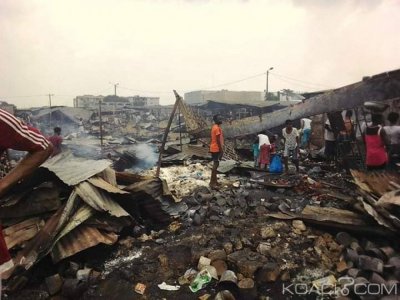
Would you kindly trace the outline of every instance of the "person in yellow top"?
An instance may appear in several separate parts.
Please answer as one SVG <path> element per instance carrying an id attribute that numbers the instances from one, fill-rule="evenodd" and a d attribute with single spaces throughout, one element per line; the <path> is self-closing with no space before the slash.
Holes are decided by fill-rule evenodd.
<path id="1" fill-rule="evenodd" d="M 210 150 L 213 162 L 213 166 L 211 174 L 210 187 L 214 188 L 218 186 L 217 175 L 217 170 L 219 165 L 219 161 L 223 158 L 223 149 L 224 141 L 222 129 L 220 126 L 222 123 L 222 116 L 218 114 L 213 117 L 214 124 L 211 130 L 211 137 Z"/>

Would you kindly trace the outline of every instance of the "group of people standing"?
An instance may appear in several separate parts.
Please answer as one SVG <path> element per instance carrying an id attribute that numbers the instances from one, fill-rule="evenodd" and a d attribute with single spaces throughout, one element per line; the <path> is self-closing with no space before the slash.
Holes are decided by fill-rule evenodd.
<path id="1" fill-rule="evenodd" d="M 399 118 L 399 114 L 395 112 L 389 113 L 387 119 L 390 125 L 384 126 L 383 116 L 379 114 L 371 114 L 371 123 L 366 126 L 364 133 L 364 137 L 366 148 L 366 165 L 368 169 L 383 169 L 388 168 L 392 170 L 396 170 L 400 161 L 400 125 L 398 124 Z"/>
<path id="2" fill-rule="evenodd" d="M 365 163 L 368 170 L 376 170 L 385 169 L 396 170 L 398 162 L 400 164 L 400 135 L 399 114 L 396 112 L 390 112 L 387 117 L 388 125 L 385 126 L 385 122 L 382 114 L 372 113 L 370 122 L 364 122 L 360 129 L 365 145 L 366 152 L 365 155 Z M 341 144 L 341 153 L 345 155 L 350 151 L 352 147 L 350 143 L 356 139 L 356 128 L 352 119 L 352 111 L 346 111 L 344 119 L 344 129 L 340 131 L 336 136 L 328 118 L 325 123 L 325 132 L 324 136 L 325 142 L 325 155 L 329 161 L 334 159 L 338 151 L 337 144 Z"/>

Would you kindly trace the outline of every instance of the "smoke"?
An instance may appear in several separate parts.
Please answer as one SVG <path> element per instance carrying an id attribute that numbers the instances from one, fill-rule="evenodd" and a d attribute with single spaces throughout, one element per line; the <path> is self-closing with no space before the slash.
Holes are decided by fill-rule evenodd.
<path id="1" fill-rule="evenodd" d="M 135 149 L 137 160 L 138 158 L 137 162 L 133 168 L 133 170 L 137 171 L 142 170 L 149 169 L 156 165 L 156 164 L 158 160 L 158 156 L 156 152 L 156 147 L 152 145 L 148 144 L 139 144 L 134 146 L 134 151 Z"/>

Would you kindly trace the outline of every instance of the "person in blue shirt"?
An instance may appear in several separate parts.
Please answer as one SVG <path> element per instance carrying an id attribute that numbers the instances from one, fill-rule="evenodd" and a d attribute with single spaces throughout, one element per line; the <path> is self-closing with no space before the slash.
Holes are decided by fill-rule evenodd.
<path id="1" fill-rule="evenodd" d="M 260 152 L 259 145 L 259 139 L 260 138 L 256 137 L 253 143 L 252 148 L 254 160 L 254 167 L 257 168 L 259 167 L 259 156 Z"/>

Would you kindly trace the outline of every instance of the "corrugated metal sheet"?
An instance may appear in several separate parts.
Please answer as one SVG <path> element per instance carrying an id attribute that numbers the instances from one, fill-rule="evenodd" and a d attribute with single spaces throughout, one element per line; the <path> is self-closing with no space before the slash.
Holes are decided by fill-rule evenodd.
<path id="1" fill-rule="evenodd" d="M 71 186 L 79 183 L 86 180 L 91 177 L 103 171 L 111 165 L 111 162 L 107 160 L 90 160 L 82 158 L 75 157 L 71 152 L 66 151 L 46 161 L 41 167 L 48 169 L 52 172 L 66 184 Z"/>
<path id="2" fill-rule="evenodd" d="M 24 221 L 4 229 L 3 233 L 8 249 L 15 247 L 16 245 L 20 245 L 26 241 L 34 237 L 44 225 L 46 223 L 41 219 L 37 217 L 25 220 Z"/>
<path id="3" fill-rule="evenodd" d="M 73 255 L 79 252 L 97 245 L 101 243 L 111 245 L 115 243 L 118 239 L 118 235 L 108 232 L 104 232 L 100 231 L 96 228 L 88 226 L 81 225 L 69 233 L 57 242 L 52 251 L 51 254 L 53 261 L 56 263 L 63 259 Z"/>
<path id="4" fill-rule="evenodd" d="M 75 189 L 76 193 L 78 194 L 80 198 L 93 208 L 98 211 L 105 211 L 116 217 L 129 216 L 129 215 L 119 204 L 112 200 L 110 196 L 106 193 L 104 191 L 100 190 L 90 183 L 85 181 L 76 186 Z"/>
<path id="5" fill-rule="evenodd" d="M 390 182 L 394 182 L 396 184 L 400 184 L 400 176 L 387 172 L 370 172 L 366 173 L 359 171 L 355 170 L 351 170 L 351 173 L 357 185 L 363 190 L 369 193 L 373 193 L 379 196 L 383 196 L 384 194 L 393 190 Z"/>
<path id="6" fill-rule="evenodd" d="M 53 243 L 54 244 L 60 239 L 87 220 L 97 212 L 94 209 L 88 205 L 84 203 L 83 203 L 75 213 L 69 220 L 69 221 L 62 230 L 57 236 L 57 237 Z"/>
<path id="7" fill-rule="evenodd" d="M 97 176 L 96 176 L 86 180 L 95 186 L 110 193 L 119 194 L 129 194 L 129 193 L 118 188 L 112 185 L 101 178 Z"/>

